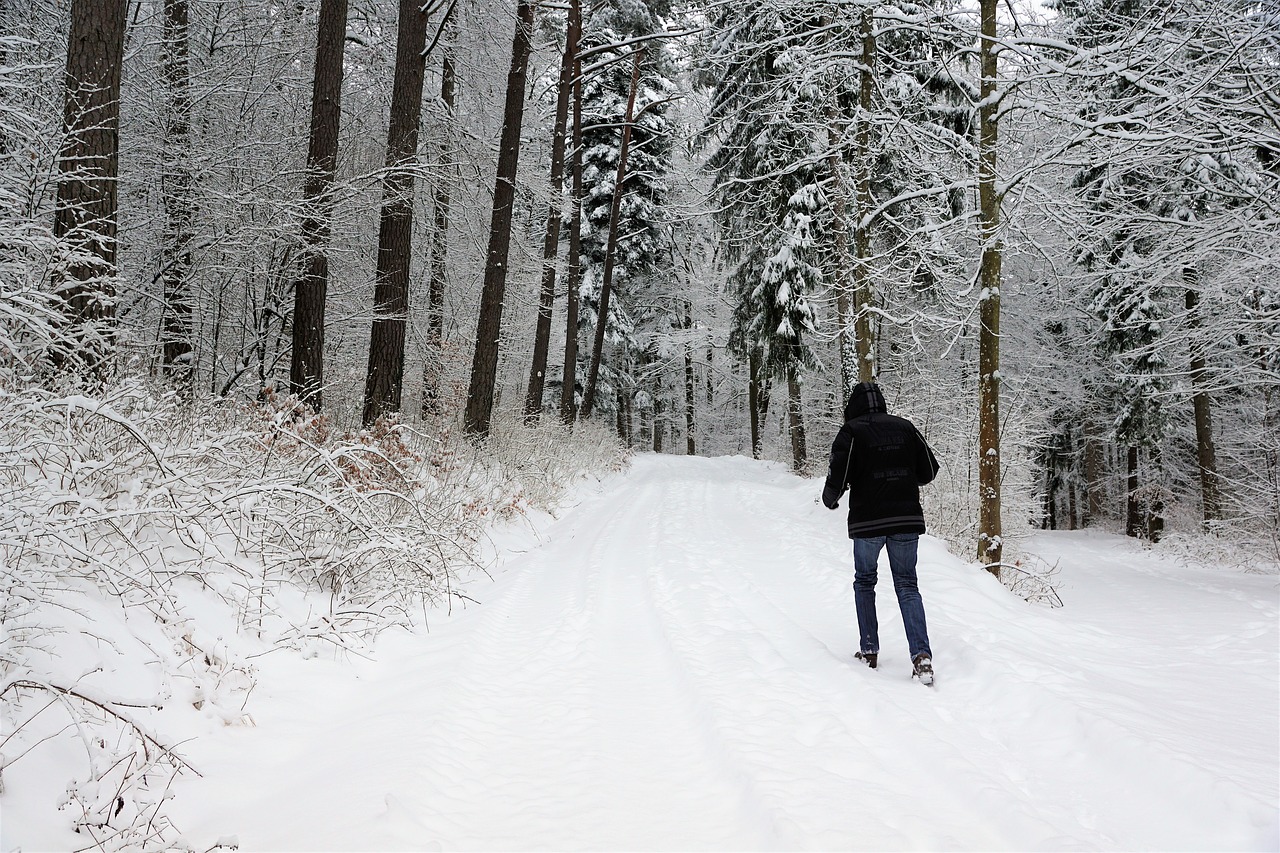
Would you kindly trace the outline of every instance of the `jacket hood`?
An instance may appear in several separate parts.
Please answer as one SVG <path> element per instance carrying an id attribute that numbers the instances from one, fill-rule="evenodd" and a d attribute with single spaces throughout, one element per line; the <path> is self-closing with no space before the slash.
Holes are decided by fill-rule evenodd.
<path id="1" fill-rule="evenodd" d="M 844 416 L 846 421 L 870 413 L 887 413 L 885 400 L 879 388 L 875 383 L 863 382 L 855 386 L 844 409 Z"/>

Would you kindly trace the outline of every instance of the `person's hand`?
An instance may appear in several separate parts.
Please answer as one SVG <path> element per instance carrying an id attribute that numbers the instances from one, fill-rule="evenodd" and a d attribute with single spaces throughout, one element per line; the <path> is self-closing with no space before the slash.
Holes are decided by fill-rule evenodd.
<path id="1" fill-rule="evenodd" d="M 839 501 L 838 499 L 828 502 L 824 494 L 823 499 L 824 505 L 830 510 L 836 510 L 839 506 Z"/>

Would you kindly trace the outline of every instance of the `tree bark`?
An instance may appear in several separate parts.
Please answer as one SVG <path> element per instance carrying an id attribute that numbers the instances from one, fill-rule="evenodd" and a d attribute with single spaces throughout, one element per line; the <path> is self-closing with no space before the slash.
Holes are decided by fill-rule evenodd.
<path id="1" fill-rule="evenodd" d="M 544 232 L 543 261 L 541 288 L 528 390 L 525 403 L 526 419 L 537 420 L 541 413 L 549 346 L 561 220 L 566 126 L 568 120 L 569 102 L 579 34 L 576 29 L 577 17 L 570 13 L 566 37 L 566 44 L 560 67 L 554 123 L 550 176 L 552 198 L 549 204 Z"/>
<path id="2" fill-rule="evenodd" d="M 795 471 L 800 472 L 804 470 L 807 460 L 807 444 L 803 418 L 801 391 L 801 385 L 799 379 L 799 372 L 794 363 L 788 366 L 787 374 L 788 396 L 788 418 L 789 430 L 793 454 L 793 467 Z"/>
<path id="3" fill-rule="evenodd" d="M 1000 298 L 1002 247 L 1000 228 L 1001 202 L 997 187 L 998 99 L 996 23 L 997 0 L 980 0 L 982 35 L 980 45 L 981 80 L 979 118 L 978 174 L 979 202 L 979 233 L 982 249 L 980 273 L 981 292 L 980 299 L 978 416 L 979 420 L 979 520 L 977 549 L 978 559 L 998 575 L 1002 555 L 1000 436 L 999 432 L 1000 370 Z"/>
<path id="4" fill-rule="evenodd" d="M 869 218 L 873 207 L 871 184 L 873 157 L 870 118 L 873 108 L 874 75 L 876 60 L 876 42 L 873 26 L 873 9 L 869 5 L 861 12 L 860 27 L 863 60 L 860 76 L 857 146 L 858 172 L 856 182 L 857 217 L 854 232 L 855 256 L 853 266 L 854 288 L 853 296 L 854 336 L 857 364 L 858 382 L 874 382 L 877 373 L 869 311 L 873 297 L 870 271 L 871 243 Z"/>
<path id="5" fill-rule="evenodd" d="M 566 332 L 560 408 L 561 419 L 567 425 L 572 425 L 576 417 L 576 371 L 578 352 L 579 292 L 581 272 L 582 174 L 582 96 L 581 63 L 575 54 L 573 66 L 573 130 L 571 164 L 571 211 L 567 266 Z M 571 0 L 569 13 L 572 25 L 581 33 L 580 0 Z"/>
<path id="6" fill-rule="evenodd" d="M 450 180 L 453 176 L 453 127 L 456 92 L 456 30 L 451 22 L 443 49 L 440 96 L 444 112 L 440 153 L 444 171 L 434 193 L 433 234 L 429 257 L 430 271 L 429 275 L 427 333 L 422 395 L 420 412 L 423 419 L 439 412 L 443 353 L 443 308 L 447 261 L 448 233 L 451 215 L 451 189 Z M 452 5 L 448 14 L 453 14 Z"/>
<path id="7" fill-rule="evenodd" d="M 407 320 L 413 216 L 414 174 L 412 167 L 417 155 L 425 67 L 426 17 L 419 0 L 400 0 L 399 26 L 384 179 L 372 325 L 362 421 L 366 427 L 385 414 L 400 411 L 402 398 L 405 334 Z"/>
<path id="8" fill-rule="evenodd" d="M 67 323 L 64 337 L 51 352 L 58 366 L 74 370 L 94 382 L 105 382 L 115 342 L 114 328 L 117 263 L 117 180 L 119 161 L 119 104 L 128 0 L 75 0 L 71 5 L 71 22 L 64 79 L 64 113 L 53 231 L 67 253 L 66 263 L 55 273 L 54 290 L 61 299 Z"/>
<path id="9" fill-rule="evenodd" d="M 329 271 L 327 248 L 330 237 L 333 201 L 331 191 L 335 173 L 341 110 L 340 106 L 343 77 L 343 60 L 348 0 L 321 0 L 314 72 L 307 176 L 304 187 L 304 202 L 307 213 L 302 223 L 304 253 L 302 275 L 295 281 L 290 374 L 291 391 L 318 412 L 323 406 L 325 320 Z"/>
<path id="10" fill-rule="evenodd" d="M 639 86 L 640 68 L 645 46 L 641 45 L 634 54 L 631 83 L 621 136 L 606 248 L 594 344 L 580 415 L 588 418 L 592 411 L 608 320 L 608 311 L 616 252 L 621 203 L 625 189 L 624 183 L 636 97 Z"/>
<path id="11" fill-rule="evenodd" d="M 464 419 L 464 429 L 470 434 L 480 438 L 488 435 L 492 418 L 513 212 L 515 189 L 534 12 L 531 0 L 518 0 L 516 21 L 507 86 L 489 236 L 488 249 L 468 398 Z"/>
<path id="12" fill-rule="evenodd" d="M 1097 426 L 1091 421 L 1086 421 L 1083 434 L 1084 450 L 1084 482 L 1085 496 L 1082 521 L 1086 528 L 1103 514 L 1103 482 L 1102 478 L 1103 462 L 1103 446 L 1097 435 Z"/>
<path id="13" fill-rule="evenodd" d="M 828 150 L 827 167 L 831 176 L 832 189 L 830 194 L 832 213 L 831 238 L 835 264 L 835 283 L 837 326 L 837 343 L 840 371 L 840 390 L 836 407 L 841 410 L 855 385 L 858 372 L 852 296 L 855 285 L 850 280 L 853 264 L 848 251 L 847 192 L 844 180 L 839 112 L 834 93 L 826 108 L 826 123 Z M 821 22 L 822 27 L 830 27 L 833 22 L 830 15 L 824 15 Z"/>
<path id="14" fill-rule="evenodd" d="M 1193 391 L 1193 401 L 1202 502 L 1202 518 L 1206 527 L 1221 519 L 1221 504 L 1212 419 L 1212 402 L 1207 387 L 1207 362 L 1204 344 L 1200 334 L 1202 324 L 1198 270 L 1187 265 L 1184 269 L 1184 279 L 1187 285 L 1185 300 L 1191 334 L 1190 378 Z"/>
<path id="15" fill-rule="evenodd" d="M 190 164 L 192 150 L 189 63 L 189 0 L 163 0 L 163 66 L 169 93 L 169 111 L 166 118 L 164 150 L 161 182 L 165 219 L 161 253 L 164 309 L 162 361 L 170 375 L 188 388 L 193 376 L 192 309 L 190 289 L 192 228 L 194 210 Z"/>

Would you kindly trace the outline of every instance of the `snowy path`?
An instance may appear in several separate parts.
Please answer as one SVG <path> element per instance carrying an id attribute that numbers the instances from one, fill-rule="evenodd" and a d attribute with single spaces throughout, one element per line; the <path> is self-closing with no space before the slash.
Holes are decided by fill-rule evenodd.
<path id="1" fill-rule="evenodd" d="M 812 502 L 820 485 L 747 460 L 646 456 L 627 474 L 544 530 L 542 544 L 508 560 L 494 582 L 470 590 L 484 602 L 420 634 L 387 638 L 376 661 L 358 665 L 263 659 L 271 694 L 252 697 L 257 729 L 226 729 L 189 746 L 206 779 L 181 783 L 174 818 L 197 849 L 233 833 L 244 849 L 1223 849 L 1266 845 L 1280 795 L 1280 692 L 1276 578 L 1163 565 L 1116 536 L 1046 535 L 1032 549 L 1062 563 L 1063 611 L 1027 606 L 929 540 L 922 542 L 921 578 L 940 683 L 934 692 L 914 684 L 887 571 L 881 582 L 882 669 L 855 666 L 851 557 L 841 518 Z"/>

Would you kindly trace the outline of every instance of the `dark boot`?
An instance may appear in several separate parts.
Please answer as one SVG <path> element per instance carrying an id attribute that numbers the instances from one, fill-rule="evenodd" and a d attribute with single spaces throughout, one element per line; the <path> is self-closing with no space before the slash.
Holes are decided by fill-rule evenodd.
<path id="1" fill-rule="evenodd" d="M 865 653 L 860 651 L 855 654 L 855 658 L 864 662 L 869 668 L 873 669 L 877 668 L 878 654 L 873 652 L 871 653 Z"/>
<path id="2" fill-rule="evenodd" d="M 913 658 L 913 678 L 918 678 L 923 685 L 932 685 L 934 682 L 934 675 L 931 658 L 928 654 L 922 653 Z"/>

